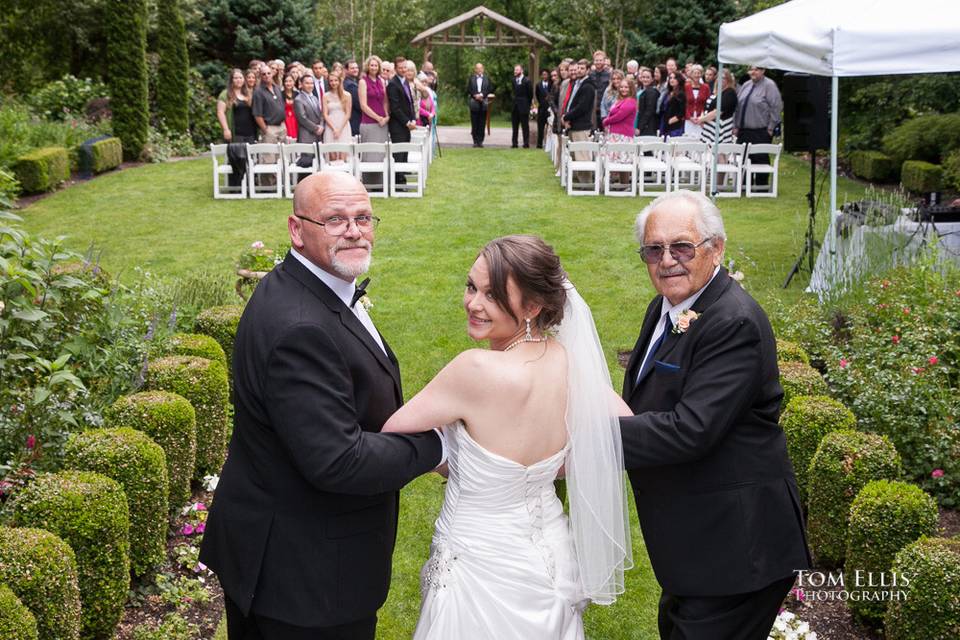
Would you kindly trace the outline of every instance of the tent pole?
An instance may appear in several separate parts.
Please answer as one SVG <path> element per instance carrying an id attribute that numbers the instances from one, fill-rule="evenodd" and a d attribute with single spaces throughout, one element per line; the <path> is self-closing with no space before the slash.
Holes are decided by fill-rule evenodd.
<path id="1" fill-rule="evenodd" d="M 719 182 L 717 174 L 718 162 L 718 154 L 720 134 L 720 115 L 721 117 L 723 74 L 724 66 L 718 55 L 718 70 L 715 79 L 715 92 L 716 96 L 714 126 L 715 130 L 712 157 L 712 171 L 711 198 L 715 202 L 718 196 L 719 188 Z"/>
<path id="2" fill-rule="evenodd" d="M 831 152 L 830 161 L 831 165 L 830 170 L 830 221 L 833 222 L 837 209 L 837 156 L 838 152 L 837 148 L 838 144 L 838 102 L 839 84 L 837 75 L 833 75 L 831 81 L 831 131 L 830 146 Z"/>

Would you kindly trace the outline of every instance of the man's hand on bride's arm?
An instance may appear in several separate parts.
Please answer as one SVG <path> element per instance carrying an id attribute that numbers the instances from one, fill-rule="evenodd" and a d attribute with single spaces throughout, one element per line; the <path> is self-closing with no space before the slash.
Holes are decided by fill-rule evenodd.
<path id="1" fill-rule="evenodd" d="M 474 349 L 463 352 L 447 365 L 418 393 L 390 417 L 383 427 L 382 432 L 409 433 L 425 432 L 440 425 L 450 424 L 465 418 L 471 403 L 479 399 L 482 394 L 482 365 L 479 361 L 483 351 Z"/>

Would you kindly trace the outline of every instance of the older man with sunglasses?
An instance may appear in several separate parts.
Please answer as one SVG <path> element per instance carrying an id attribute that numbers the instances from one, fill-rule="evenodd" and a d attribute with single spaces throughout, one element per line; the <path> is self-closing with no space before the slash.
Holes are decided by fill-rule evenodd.
<path id="1" fill-rule="evenodd" d="M 765 312 L 721 266 L 726 237 L 720 211 L 703 195 L 682 191 L 658 197 L 639 214 L 635 228 L 640 253 L 658 295 L 649 305 L 625 374 L 623 397 L 635 415 L 620 419 L 625 466 L 629 473 L 646 546 L 662 592 L 659 610 L 659 629 L 662 640 L 765 640 L 798 570 L 810 568 L 797 486 L 778 420 L 783 393 L 779 381 L 775 338 Z"/>

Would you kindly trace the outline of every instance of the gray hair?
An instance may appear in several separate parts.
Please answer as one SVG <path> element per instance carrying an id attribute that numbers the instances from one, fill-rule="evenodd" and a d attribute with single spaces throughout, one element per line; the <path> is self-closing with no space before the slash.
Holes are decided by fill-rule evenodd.
<path id="1" fill-rule="evenodd" d="M 697 192 L 681 190 L 661 195 L 648 204 L 637 216 L 634 228 L 636 238 L 641 247 L 644 243 L 644 236 L 646 223 L 651 213 L 655 210 L 681 200 L 694 205 L 699 214 L 696 220 L 697 229 L 703 240 L 726 240 L 726 236 L 722 216 L 715 204 L 707 197 Z"/>

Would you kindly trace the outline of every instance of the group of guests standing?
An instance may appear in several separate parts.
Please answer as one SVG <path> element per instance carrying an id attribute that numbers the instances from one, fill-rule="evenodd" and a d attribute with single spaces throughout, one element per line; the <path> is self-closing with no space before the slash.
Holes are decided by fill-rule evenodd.
<path id="1" fill-rule="evenodd" d="M 246 71 L 231 69 L 226 88 L 217 99 L 217 116 L 226 142 L 303 142 L 344 143 L 359 135 L 362 142 L 410 141 L 410 131 L 418 125 L 435 126 L 437 100 L 435 91 L 437 76 L 431 65 L 418 74 L 414 62 L 400 58 L 387 63 L 375 55 L 367 58 L 361 67 L 355 59 L 334 63 L 330 69 L 318 59 L 309 68 L 296 61 L 286 66 L 282 60 L 251 61 Z"/>

